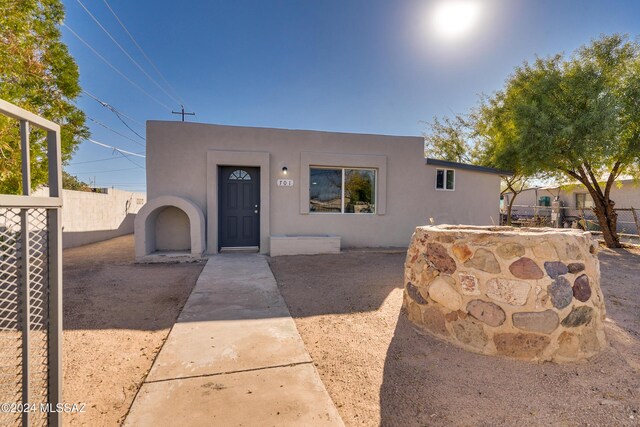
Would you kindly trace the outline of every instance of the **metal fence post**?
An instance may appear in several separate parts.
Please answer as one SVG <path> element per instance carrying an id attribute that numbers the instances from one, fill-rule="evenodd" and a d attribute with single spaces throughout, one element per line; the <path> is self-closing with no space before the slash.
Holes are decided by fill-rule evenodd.
<path id="1" fill-rule="evenodd" d="M 9 274 L 0 275 L 3 284 L 11 290 L 3 303 L 3 314 L 2 331 L 18 332 L 19 348 L 22 364 L 2 362 L 2 368 L 15 369 L 15 385 L 8 381 L 6 393 L 13 393 L 12 387 L 20 385 L 21 389 L 11 395 L 11 402 L 35 405 L 43 402 L 46 406 L 35 407 L 36 413 L 30 410 L 14 415 L 26 426 L 32 423 L 42 424 L 42 419 L 45 415 L 36 412 L 48 409 L 46 425 L 59 426 L 62 422 L 62 412 L 58 412 L 58 404 L 62 402 L 62 226 L 62 183 L 60 129 L 59 125 L 10 103 L 0 99 L 0 114 L 19 121 L 22 162 L 22 195 L 0 194 L 0 210 L 10 217 L 7 230 L 0 227 L 0 235 L 3 239 L 0 260 L 3 268 L 9 268 Z M 48 183 L 50 192 L 49 196 L 31 196 L 31 183 L 29 133 L 31 125 L 47 131 Z M 39 363 L 46 357 L 46 375 Z M 46 355 L 39 353 L 46 345 Z"/>
<path id="2" fill-rule="evenodd" d="M 21 267 L 22 327 L 22 403 L 28 406 L 30 399 L 30 338 L 31 322 L 30 315 L 31 311 L 30 302 L 30 256 L 31 258 L 29 243 L 29 218 L 28 209 L 20 209 L 21 227 L 21 247 L 22 263 Z M 24 196 L 29 196 L 31 192 L 30 159 L 29 122 L 25 120 L 20 120 L 21 154 L 22 178 L 22 192 Z M 23 427 L 29 427 L 29 411 L 22 411 L 22 423 Z"/>
<path id="3" fill-rule="evenodd" d="M 50 367 L 49 372 L 48 399 L 54 409 L 57 403 L 62 403 L 62 259 L 62 231 L 61 208 L 48 209 L 49 263 L 49 350 L 48 354 Z M 47 135 L 49 163 L 49 185 L 50 197 L 62 197 L 62 180 L 60 164 L 61 159 L 60 136 L 59 132 L 49 131 Z M 49 425 L 56 427 L 62 425 L 62 412 L 49 412 Z"/>
<path id="4" fill-rule="evenodd" d="M 30 315 L 31 311 L 30 302 L 30 259 L 29 234 L 29 220 L 28 209 L 20 209 L 21 229 L 21 254 L 22 258 L 20 279 L 21 278 L 21 298 L 22 348 L 22 403 L 27 406 L 30 402 L 30 395 L 29 391 L 30 387 L 30 336 L 31 324 Z M 29 411 L 22 411 L 22 427 L 29 427 Z"/>

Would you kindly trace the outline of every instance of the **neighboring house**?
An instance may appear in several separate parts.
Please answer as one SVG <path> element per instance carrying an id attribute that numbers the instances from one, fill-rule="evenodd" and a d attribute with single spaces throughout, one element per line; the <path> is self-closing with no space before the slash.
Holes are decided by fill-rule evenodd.
<path id="1" fill-rule="evenodd" d="M 497 224 L 499 216 L 498 198 L 501 172 L 493 169 L 423 158 L 423 137 L 409 137 L 241 127 L 167 121 L 147 121 L 147 193 L 149 200 L 136 218 L 136 253 L 139 258 L 160 251 L 190 251 L 192 255 L 213 254 L 221 250 L 252 249 L 265 253 L 320 253 L 333 238 L 332 248 L 351 247 L 407 246 L 415 227 L 429 223 Z"/>
<path id="2" fill-rule="evenodd" d="M 567 226 L 580 218 L 594 219 L 595 217 L 592 212 L 593 200 L 584 185 L 574 185 L 539 187 L 527 189 L 517 195 L 515 200 L 512 214 L 516 217 L 529 217 L 534 215 L 545 216 L 550 216 L 552 203 L 556 201 L 560 201 L 563 223 Z M 640 182 L 633 179 L 623 179 L 616 182 L 611 189 L 610 197 L 615 203 L 615 209 L 623 209 L 634 208 L 640 210 Z M 619 214 L 619 231 L 635 231 L 635 225 L 630 215 L 623 215 Z M 505 193 L 501 202 L 504 211 L 513 195 L 512 193 Z"/>

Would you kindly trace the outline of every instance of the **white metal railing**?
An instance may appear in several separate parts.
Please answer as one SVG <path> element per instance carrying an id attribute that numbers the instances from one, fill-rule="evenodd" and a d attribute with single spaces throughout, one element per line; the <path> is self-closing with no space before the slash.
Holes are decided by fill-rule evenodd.
<path id="1" fill-rule="evenodd" d="M 0 195 L 0 297 L 0 373 L 4 377 L 0 382 L 0 393 L 3 399 L 12 397 L 18 391 L 15 401 L 17 409 L 27 405 L 36 405 L 33 410 L 7 414 L 10 419 L 0 419 L 0 424 L 17 423 L 27 426 L 35 424 L 61 425 L 62 413 L 56 411 L 56 405 L 62 402 L 62 359 L 61 354 L 62 332 L 62 234 L 61 221 L 62 199 L 62 183 L 60 129 L 59 125 L 10 103 L 0 99 L 0 113 L 19 121 L 22 159 L 22 195 Z M 31 197 L 30 139 L 30 126 L 45 130 L 47 134 L 48 179 L 49 197 Z M 19 364 L 11 362 L 14 351 L 21 354 Z"/>

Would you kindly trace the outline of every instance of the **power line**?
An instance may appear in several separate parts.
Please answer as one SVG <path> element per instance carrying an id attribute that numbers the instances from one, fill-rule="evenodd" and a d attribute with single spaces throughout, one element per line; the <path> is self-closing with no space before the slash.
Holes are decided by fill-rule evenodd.
<path id="1" fill-rule="evenodd" d="M 161 78 L 167 86 L 170 89 L 180 102 L 183 106 L 185 103 L 174 88 L 167 80 L 155 64 L 137 42 L 133 36 L 106 0 L 103 0 L 107 7 L 135 45 L 147 61 L 153 68 Z"/>
<path id="2" fill-rule="evenodd" d="M 120 111 L 113 106 L 103 101 L 94 95 L 83 89 L 82 88 L 82 92 L 86 94 L 95 100 L 99 103 L 104 107 L 109 109 L 113 112 L 122 116 L 138 124 L 139 125 L 143 126 L 145 125 L 141 122 L 125 114 L 121 111 Z"/>
<path id="3" fill-rule="evenodd" d="M 140 169 L 136 167 L 134 168 L 129 168 L 110 170 L 103 171 L 87 172 L 75 172 L 72 174 L 77 175 L 87 174 L 91 175 L 94 174 L 107 173 L 114 172 L 127 171 Z"/>
<path id="4" fill-rule="evenodd" d="M 138 167 L 138 168 L 145 169 L 144 166 L 141 165 L 132 160 L 129 156 L 123 153 L 120 153 L 123 157 L 131 163 Z"/>
<path id="5" fill-rule="evenodd" d="M 109 104 L 101 100 L 87 91 L 83 89 L 82 91 L 89 96 L 95 100 L 104 107 L 108 109 L 133 133 L 141 139 L 146 141 L 146 139 L 133 129 L 123 118 L 124 117 L 137 123 L 143 126 L 142 123 L 128 116 Z"/>
<path id="6" fill-rule="evenodd" d="M 122 155 L 123 157 L 138 168 L 145 169 L 145 167 L 132 160 L 129 156 L 135 156 L 144 158 L 147 156 L 137 153 L 135 153 L 120 149 L 116 147 L 105 144 L 94 140 L 90 138 L 87 138 L 88 141 L 95 144 L 103 147 L 110 148 Z"/>
<path id="7" fill-rule="evenodd" d="M 120 114 L 119 114 L 117 110 L 112 110 L 118 119 L 133 133 L 140 138 L 146 141 L 146 138 L 143 137 L 135 131 L 132 127 L 128 125 L 124 119 L 123 120 Z"/>
<path id="8" fill-rule="evenodd" d="M 92 139 L 91 138 L 87 138 L 86 140 L 92 143 L 103 147 L 112 149 L 115 151 L 120 153 L 143 158 L 146 158 L 146 156 L 141 154 L 135 153 L 128 151 L 109 145 L 100 142 Z"/>
<path id="9" fill-rule="evenodd" d="M 179 104 L 182 102 L 169 93 L 154 80 L 139 64 L 115 39 L 103 25 L 99 21 L 86 7 L 80 0 L 76 0 L 77 2 L 93 20 L 107 35 L 114 43 L 149 80 L 153 83 L 161 90 L 170 98 Z"/>
<path id="10" fill-rule="evenodd" d="M 99 53 L 87 42 L 83 39 L 71 28 L 65 23 L 61 24 L 65 27 L 80 41 L 105 63 L 120 75 L 132 85 L 138 89 L 148 97 L 166 109 L 172 111 L 170 107 L 156 98 L 130 79 L 126 75 L 113 65 L 105 58 Z"/>
<path id="11" fill-rule="evenodd" d="M 143 187 L 147 184 L 143 183 L 109 183 L 105 184 L 101 184 L 101 185 L 106 186 L 136 186 Z"/>
<path id="12" fill-rule="evenodd" d="M 113 160 L 117 160 L 121 158 L 119 157 L 109 157 L 111 158 L 106 158 L 91 160 L 87 161 L 75 162 L 69 163 L 68 166 L 77 165 L 82 164 L 99 162 L 104 161 Z"/>
<path id="13" fill-rule="evenodd" d="M 139 145 L 144 147 L 145 145 L 111 128 L 105 124 L 89 116 L 86 116 L 88 119 L 97 124 L 124 138 L 125 138 Z M 138 136 L 144 140 L 139 134 Z"/>

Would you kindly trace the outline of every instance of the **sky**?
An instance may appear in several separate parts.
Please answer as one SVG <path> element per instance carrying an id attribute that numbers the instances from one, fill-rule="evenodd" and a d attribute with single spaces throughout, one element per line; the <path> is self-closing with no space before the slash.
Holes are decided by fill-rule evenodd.
<path id="1" fill-rule="evenodd" d="M 527 60 L 572 51 L 602 34 L 625 33 L 634 38 L 640 34 L 640 2 L 636 0 L 581 1 L 567 0 L 251 0 L 200 0 L 180 1 L 150 0 L 63 0 L 67 15 L 61 28 L 64 40 L 79 66 L 81 87 L 86 91 L 76 102 L 87 115 L 93 141 L 134 153 L 124 155 L 89 141 L 82 142 L 66 170 L 80 179 L 95 186 L 145 192 L 145 120 L 181 120 L 170 111 L 179 111 L 181 103 L 196 116 L 186 116 L 187 121 L 233 125 L 397 135 L 421 135 L 432 118 L 464 113 L 476 105 L 480 94 L 491 94 L 500 89 L 514 68 Z M 454 1 L 467 4 L 449 9 L 441 4 Z M 116 40 L 133 61 L 109 38 L 100 25 Z M 88 94 L 116 109 L 119 117 Z M 124 27 L 143 50 L 138 49 Z"/>

